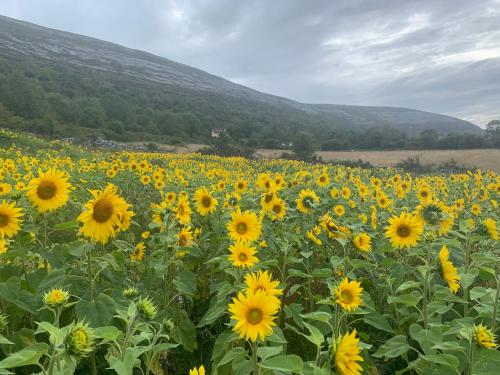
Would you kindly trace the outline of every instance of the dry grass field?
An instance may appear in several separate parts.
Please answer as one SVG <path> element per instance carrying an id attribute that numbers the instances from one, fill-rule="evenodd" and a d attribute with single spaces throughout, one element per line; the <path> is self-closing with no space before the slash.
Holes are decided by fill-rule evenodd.
<path id="1" fill-rule="evenodd" d="M 500 149 L 473 149 L 469 150 L 407 150 L 385 151 L 324 151 L 316 153 L 326 161 L 337 160 L 356 160 L 360 159 L 375 166 L 393 166 L 399 162 L 408 158 L 419 156 L 421 164 L 441 164 L 454 159 L 458 165 L 463 165 L 470 168 L 478 167 L 484 170 L 493 170 L 500 173 Z M 259 149 L 258 154 L 265 158 L 277 158 L 282 154 L 283 150 L 277 150 Z"/>

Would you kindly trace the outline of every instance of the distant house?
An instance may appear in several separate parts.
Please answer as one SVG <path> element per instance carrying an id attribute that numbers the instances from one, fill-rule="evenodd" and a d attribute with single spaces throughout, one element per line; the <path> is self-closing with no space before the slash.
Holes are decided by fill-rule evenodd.
<path id="1" fill-rule="evenodd" d="M 226 129 L 220 128 L 216 128 L 211 130 L 211 137 L 214 138 L 218 138 L 224 134 L 228 134 L 227 133 Z"/>

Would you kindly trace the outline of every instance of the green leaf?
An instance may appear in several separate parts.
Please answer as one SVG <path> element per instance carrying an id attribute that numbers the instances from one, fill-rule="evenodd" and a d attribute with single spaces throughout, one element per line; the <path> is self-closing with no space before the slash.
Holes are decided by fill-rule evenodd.
<path id="1" fill-rule="evenodd" d="M 200 321 L 198 325 L 198 329 L 204 326 L 213 324 L 216 320 L 225 315 L 227 310 L 227 302 L 226 300 L 222 300 L 218 302 L 209 307 L 209 308 L 203 316 Z"/>
<path id="2" fill-rule="evenodd" d="M 390 339 L 383 344 L 377 351 L 373 356 L 379 358 L 394 358 L 399 356 L 407 352 L 410 348 L 406 341 L 406 337 L 402 335 L 398 335 Z"/>
<path id="3" fill-rule="evenodd" d="M 306 322 L 304 322 L 304 326 L 308 329 L 311 334 L 307 335 L 303 334 L 304 337 L 306 338 L 317 347 L 321 347 L 321 346 L 325 339 L 318 328 Z"/>
<path id="4" fill-rule="evenodd" d="M 430 355 L 425 355 L 421 357 L 425 359 L 425 360 L 431 363 L 444 365 L 453 368 L 457 368 L 459 365 L 459 361 L 457 357 L 453 355 L 449 354 L 428 354 Z"/>
<path id="5" fill-rule="evenodd" d="M 72 221 L 70 221 L 53 225 L 52 228 L 54 230 L 67 230 L 74 229 L 78 228 L 79 224 L 80 223 L 76 220 Z"/>
<path id="6" fill-rule="evenodd" d="M 117 375 L 128 375 L 132 374 L 137 360 L 142 354 L 150 349 L 150 346 L 137 346 L 133 347 L 126 348 L 123 361 L 115 356 L 110 357 L 108 361 L 112 369 L 116 371 Z"/>
<path id="7" fill-rule="evenodd" d="M 300 314 L 302 317 L 306 319 L 319 321 L 327 323 L 328 322 L 332 319 L 332 315 L 326 312 L 320 311 L 314 311 L 316 312 L 312 312 L 304 314 Z"/>
<path id="8" fill-rule="evenodd" d="M 43 355 L 47 354 L 48 350 L 48 345 L 44 343 L 38 343 L 26 348 L 25 348 L 8 356 L 8 357 L 0 361 L 0 369 L 6 369 L 25 366 L 38 364 L 40 359 Z"/>
<path id="9" fill-rule="evenodd" d="M 394 333 L 394 331 L 387 320 L 384 316 L 376 312 L 371 312 L 363 316 L 363 321 L 368 324 L 378 329 L 385 331 L 389 333 Z"/>
<path id="10" fill-rule="evenodd" d="M 279 354 L 283 351 L 283 347 L 281 346 L 275 346 L 271 347 L 259 347 L 257 351 L 257 356 L 263 360 L 267 360 L 265 359 L 275 356 Z"/>
<path id="11" fill-rule="evenodd" d="M 193 296 L 196 294 L 197 286 L 197 280 L 196 276 L 193 272 L 187 271 L 182 271 L 174 282 L 176 286 L 179 293 L 191 296 Z"/>
<path id="12" fill-rule="evenodd" d="M 79 320 L 85 320 L 91 323 L 91 325 L 95 327 L 104 326 L 108 325 L 113 317 L 115 306 L 114 300 L 109 296 L 103 293 L 101 293 L 93 302 L 82 300 L 77 303 L 75 308 L 77 316 Z"/>
<path id="13" fill-rule="evenodd" d="M 15 344 L 9 340 L 4 336 L 0 334 L 0 345 L 10 345 Z"/>
<path id="14" fill-rule="evenodd" d="M 413 294 L 402 294 L 404 295 L 394 296 L 388 296 L 386 301 L 390 304 L 401 304 L 412 307 L 416 307 L 421 299 L 422 299 L 422 296 L 418 296 Z"/>
<path id="15" fill-rule="evenodd" d="M 114 326 L 105 326 L 101 327 L 95 328 L 94 332 L 97 337 L 102 339 L 103 340 L 101 344 L 116 340 L 123 334 L 119 329 Z"/>
<path id="16" fill-rule="evenodd" d="M 301 374 L 303 367 L 303 362 L 301 358 L 296 355 L 282 355 L 270 358 L 262 362 L 260 366 L 263 368 L 271 370 L 279 371 L 287 373 L 296 373 Z"/>
<path id="17" fill-rule="evenodd" d="M 177 328 L 177 337 L 178 341 L 187 351 L 192 352 L 197 347 L 196 338 L 196 328 L 189 318 L 181 321 Z"/>
<path id="18" fill-rule="evenodd" d="M 220 367 L 228 363 L 232 362 L 236 359 L 246 359 L 246 352 L 244 348 L 240 347 L 236 347 L 226 352 L 226 353 L 217 365 L 217 367 Z"/>
<path id="19" fill-rule="evenodd" d="M 412 281 L 407 281 L 402 284 L 396 289 L 396 292 L 400 292 L 405 290 L 410 289 L 418 288 L 421 284 L 420 282 Z"/>

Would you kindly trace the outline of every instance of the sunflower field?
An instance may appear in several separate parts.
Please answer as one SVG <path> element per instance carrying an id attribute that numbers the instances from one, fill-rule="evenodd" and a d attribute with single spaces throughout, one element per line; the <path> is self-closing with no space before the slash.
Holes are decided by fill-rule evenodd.
<path id="1" fill-rule="evenodd" d="M 493 172 L 479 170 L 447 175 L 412 175 L 390 168 L 366 169 L 280 160 L 267 161 L 199 155 L 92 151 L 56 142 L 51 143 L 0 130 L 0 316 L 0 374 L 178 374 L 257 375 L 273 374 L 346 375 L 369 374 L 500 374 L 500 353 L 496 336 L 499 330 L 500 272 L 499 211 L 500 176 Z"/>

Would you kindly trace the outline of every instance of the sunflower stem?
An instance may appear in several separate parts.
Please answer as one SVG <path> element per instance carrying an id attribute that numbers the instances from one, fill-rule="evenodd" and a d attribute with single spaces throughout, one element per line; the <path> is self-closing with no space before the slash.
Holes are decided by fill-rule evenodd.
<path id="1" fill-rule="evenodd" d="M 252 360 L 254 368 L 254 375 L 260 375 L 260 368 L 258 364 L 257 353 L 257 348 L 258 346 L 256 341 L 252 341 Z"/>
<path id="2" fill-rule="evenodd" d="M 491 329 L 493 333 L 494 334 L 495 334 L 496 328 L 496 321 L 497 313 L 498 303 L 500 296 L 500 277 L 497 277 L 497 285 L 494 303 L 493 308 L 492 316 Z"/>
<path id="3" fill-rule="evenodd" d="M 94 298 L 93 291 L 93 286 L 92 267 L 92 261 L 91 250 L 87 252 L 87 268 L 89 292 L 89 301 L 92 302 L 93 302 Z"/>

